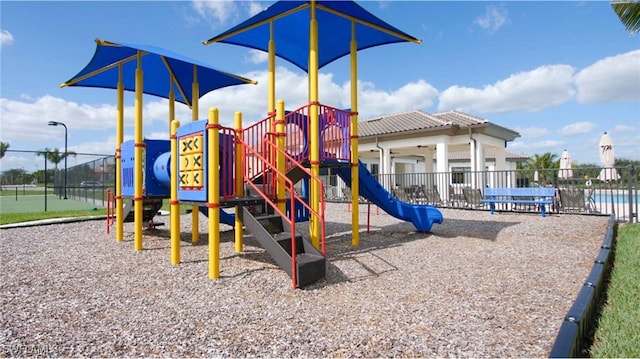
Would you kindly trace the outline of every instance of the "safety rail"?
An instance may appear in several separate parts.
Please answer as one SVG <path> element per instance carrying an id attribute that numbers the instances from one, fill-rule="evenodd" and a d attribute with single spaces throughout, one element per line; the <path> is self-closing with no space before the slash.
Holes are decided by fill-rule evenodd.
<path id="1" fill-rule="evenodd" d="M 285 114 L 285 151 L 293 161 L 287 161 L 286 170 L 293 168 L 298 163 L 303 162 L 309 159 L 310 139 L 310 118 L 309 114 L 312 105 L 318 105 L 319 129 L 319 160 L 333 160 L 349 162 L 351 158 L 350 149 L 351 132 L 350 127 L 352 112 L 316 103 L 309 103 Z M 242 137 L 244 142 L 253 149 L 255 153 L 263 155 L 265 137 L 268 132 L 275 132 L 275 113 L 270 113 L 268 117 L 249 126 L 242 130 Z M 245 156 L 246 165 L 252 178 L 256 178 L 265 172 L 261 166 L 259 159 L 249 156 Z"/>
<path id="2" fill-rule="evenodd" d="M 222 150 L 220 152 L 220 179 L 219 183 L 220 187 L 220 196 L 225 199 L 233 198 L 237 195 L 234 181 L 235 173 L 235 162 L 234 153 L 237 151 L 242 149 L 242 146 L 238 146 L 236 139 L 237 137 L 237 131 L 232 128 L 220 126 L 219 131 L 219 136 L 220 140 L 219 145 Z"/>
<path id="3" fill-rule="evenodd" d="M 112 189 L 107 189 L 106 194 L 107 194 L 106 205 L 106 233 L 109 234 L 110 232 L 110 228 L 115 222 L 116 217 L 115 210 L 115 205 L 116 203 L 115 198 L 115 194 L 110 190 Z"/>
<path id="4" fill-rule="evenodd" d="M 326 254 L 325 241 L 325 219 L 324 215 L 326 207 L 324 188 L 322 180 L 318 177 L 313 175 L 309 170 L 284 151 L 278 148 L 274 138 L 277 138 L 277 134 L 273 133 L 267 133 L 265 142 L 265 153 L 272 153 L 275 157 L 279 153 L 283 155 L 286 163 L 290 164 L 291 168 L 296 167 L 302 171 L 309 179 L 310 181 L 317 182 L 319 189 L 319 205 L 320 213 L 314 211 L 310 205 L 301 198 L 303 197 L 298 197 L 294 187 L 294 193 L 302 206 L 308 210 L 310 214 L 318 218 L 321 224 L 321 251 L 324 256 Z M 291 207 L 290 211 L 294 212 L 294 207 Z M 274 140 L 269 139 L 272 136 Z"/>
<path id="5" fill-rule="evenodd" d="M 297 195 L 293 182 L 283 173 L 278 172 L 276 165 L 270 162 L 267 157 L 262 154 L 242 139 L 237 138 L 236 143 L 241 145 L 247 156 L 254 156 L 259 162 L 262 168 L 273 174 L 271 186 L 265 183 L 268 181 L 263 181 L 263 185 L 259 186 L 252 182 L 252 177 L 248 176 L 249 171 L 243 171 L 243 181 L 250 187 L 277 213 L 288 223 L 291 229 L 292 279 L 293 287 L 297 288 L 297 274 L 295 229 L 296 225 L 295 216 L 295 203 L 299 203 L 307 209 L 311 215 L 319 219 L 321 228 L 321 238 L 322 254 L 325 255 L 325 235 L 324 210 L 325 206 L 324 201 L 324 193 L 321 191 L 321 213 L 315 212 L 301 197 Z M 289 195 L 288 199 L 290 206 L 289 214 L 280 210 L 274 200 L 276 194 L 274 186 L 278 183 L 285 187 L 285 192 Z M 289 160 L 294 161 L 292 157 L 277 148 L 276 144 L 274 143 L 265 136 L 262 141 L 263 143 L 263 152 L 275 153 L 280 152 Z M 320 179 L 311 175 L 309 171 L 299 165 L 310 177 L 313 181 L 320 181 Z"/>

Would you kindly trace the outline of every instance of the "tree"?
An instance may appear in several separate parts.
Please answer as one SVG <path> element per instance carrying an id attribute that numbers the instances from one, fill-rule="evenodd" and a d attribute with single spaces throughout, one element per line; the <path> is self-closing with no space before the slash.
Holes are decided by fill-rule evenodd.
<path id="1" fill-rule="evenodd" d="M 633 36 L 640 31 L 640 1 L 636 0 L 612 0 L 611 5 L 614 11 L 618 16 L 628 31 L 630 31 Z"/>
<path id="2" fill-rule="evenodd" d="M 35 155 L 45 157 L 45 159 L 53 163 L 55 168 L 56 173 L 58 169 L 58 164 L 63 161 L 65 157 L 72 156 L 76 156 L 76 153 L 72 151 L 68 151 L 66 154 L 58 150 L 60 149 L 53 149 L 45 148 L 45 151 L 37 151 Z"/>
<path id="3" fill-rule="evenodd" d="M 535 154 L 527 160 L 525 167 L 527 169 L 554 169 L 559 168 L 559 159 L 557 154 L 553 154 L 549 152 L 542 154 Z"/>
<path id="4" fill-rule="evenodd" d="M 529 158 L 523 166 L 519 167 L 520 175 L 530 179 L 536 176 L 535 172 L 538 172 L 538 183 L 552 183 L 555 175 L 555 171 L 551 171 L 559 168 L 559 156 L 549 152 L 541 154 L 535 154 Z"/>
<path id="5" fill-rule="evenodd" d="M 3 183 L 4 184 L 19 184 L 23 182 L 24 181 L 26 172 L 22 169 L 17 168 L 19 169 L 13 169 L 7 170 L 2 173 Z"/>
<path id="6" fill-rule="evenodd" d="M 10 146 L 11 145 L 7 142 L 0 142 L 0 158 L 3 158 L 7 150 Z"/>

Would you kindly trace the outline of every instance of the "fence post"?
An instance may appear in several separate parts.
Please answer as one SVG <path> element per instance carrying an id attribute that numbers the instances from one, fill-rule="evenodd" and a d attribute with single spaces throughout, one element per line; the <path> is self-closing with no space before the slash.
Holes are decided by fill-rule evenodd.
<path id="1" fill-rule="evenodd" d="M 638 218 L 637 213 L 634 213 L 634 201 L 637 206 L 637 197 L 633 195 L 633 189 L 638 187 L 633 185 L 637 183 L 637 179 L 635 167 L 632 165 L 628 165 L 628 184 L 627 188 L 628 194 L 628 207 L 629 223 L 633 223 L 635 217 L 636 224 L 638 222 Z"/>

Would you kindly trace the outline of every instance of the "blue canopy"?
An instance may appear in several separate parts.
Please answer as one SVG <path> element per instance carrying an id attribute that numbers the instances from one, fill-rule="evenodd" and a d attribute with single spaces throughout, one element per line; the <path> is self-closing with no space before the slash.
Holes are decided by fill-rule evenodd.
<path id="1" fill-rule="evenodd" d="M 96 39 L 96 50 L 92 59 L 79 73 L 59 86 L 71 86 L 93 87 L 104 88 L 117 88 L 119 73 L 119 65 L 122 65 L 122 77 L 124 89 L 128 91 L 135 91 L 135 73 L 137 66 L 137 52 L 142 51 L 143 87 L 143 93 L 165 98 L 169 98 L 170 88 L 170 75 L 174 76 L 174 86 L 175 100 L 191 107 L 192 95 L 192 83 L 194 79 L 194 66 L 196 70 L 199 87 L 199 97 L 213 90 L 229 86 L 244 84 L 256 84 L 257 82 L 246 78 L 217 70 L 205 64 L 161 48 L 154 46 L 112 42 Z"/>
<path id="2" fill-rule="evenodd" d="M 275 3 L 260 13 L 223 33 L 203 42 L 206 45 L 216 42 L 234 44 L 267 52 L 270 38 L 270 22 L 273 22 L 274 36 L 277 56 L 290 62 L 308 73 L 310 1 L 293 1 L 283 0 Z M 421 43 L 419 40 L 399 30 L 376 17 L 354 2 L 355 1 L 315 1 L 319 41 L 318 64 L 320 68 L 350 53 L 351 27 L 354 22 L 358 50 L 398 42 L 410 42 Z"/>

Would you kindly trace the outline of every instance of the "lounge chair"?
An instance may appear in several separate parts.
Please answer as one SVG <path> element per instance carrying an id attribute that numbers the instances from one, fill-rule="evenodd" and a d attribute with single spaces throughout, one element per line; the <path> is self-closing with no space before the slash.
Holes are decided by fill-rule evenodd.
<path id="1" fill-rule="evenodd" d="M 442 204 L 442 200 L 440 196 L 439 191 L 435 187 L 431 189 L 427 189 L 424 191 L 424 195 L 426 198 L 426 203 L 427 203 L 434 206 L 441 206 Z"/>
<path id="2" fill-rule="evenodd" d="M 475 208 L 484 207 L 485 205 L 486 204 L 480 202 L 480 201 L 483 197 L 481 189 L 463 188 L 463 194 L 465 202 L 467 207 Z"/>
<path id="3" fill-rule="evenodd" d="M 582 189 L 574 188 L 563 188 L 559 189 L 560 201 L 560 207 L 562 211 L 573 212 L 580 212 L 585 210 L 585 201 L 584 192 Z"/>
<path id="4" fill-rule="evenodd" d="M 455 186 L 449 185 L 449 197 L 448 204 L 449 206 L 458 207 L 462 206 L 464 203 L 464 196 L 462 192 L 456 191 L 456 188 L 453 187 Z M 460 186 L 457 190 L 461 190 Z"/>

